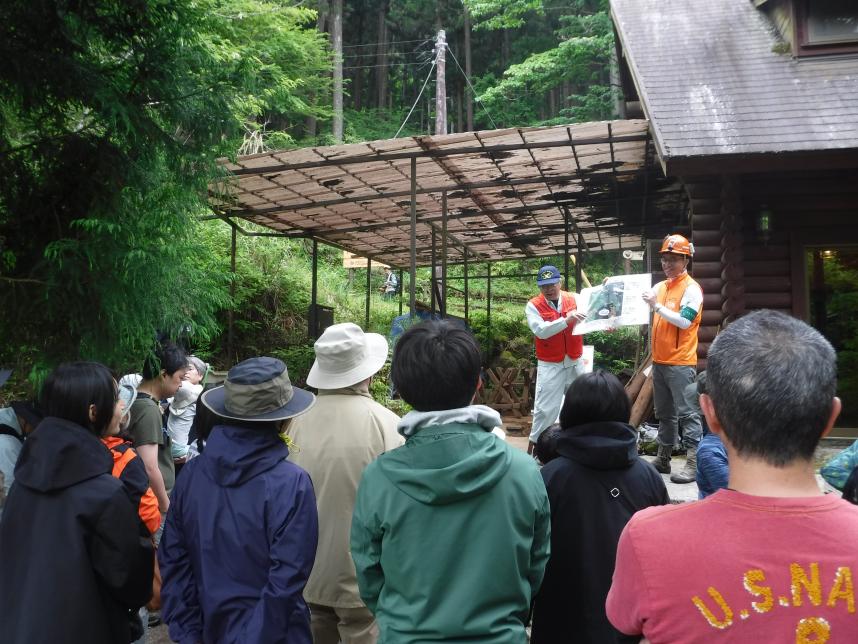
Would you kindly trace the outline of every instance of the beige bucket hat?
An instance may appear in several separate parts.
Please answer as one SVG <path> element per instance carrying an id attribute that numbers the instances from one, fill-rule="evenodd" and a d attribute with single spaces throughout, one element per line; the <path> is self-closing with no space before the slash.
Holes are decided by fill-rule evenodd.
<path id="1" fill-rule="evenodd" d="M 314 344 L 316 358 L 306 379 L 307 385 L 321 389 L 336 389 L 356 384 L 378 372 L 384 364 L 388 355 L 388 344 L 384 336 L 374 333 L 365 333 L 358 325 L 351 323 L 342 323 L 328 327 Z"/>

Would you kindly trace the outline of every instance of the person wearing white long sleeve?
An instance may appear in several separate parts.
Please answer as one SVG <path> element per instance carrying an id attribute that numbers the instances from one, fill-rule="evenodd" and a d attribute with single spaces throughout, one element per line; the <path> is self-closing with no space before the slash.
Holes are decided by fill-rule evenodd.
<path id="1" fill-rule="evenodd" d="M 557 419 L 565 392 L 574 380 L 584 372 L 583 349 L 583 336 L 573 334 L 574 326 L 586 317 L 586 313 L 578 308 L 578 294 L 562 290 L 562 280 L 559 270 L 555 266 L 547 265 L 539 269 L 536 280 L 541 293 L 531 299 L 525 307 L 527 323 L 534 336 L 537 360 L 537 377 L 528 453 L 532 453 L 539 435 Z"/>

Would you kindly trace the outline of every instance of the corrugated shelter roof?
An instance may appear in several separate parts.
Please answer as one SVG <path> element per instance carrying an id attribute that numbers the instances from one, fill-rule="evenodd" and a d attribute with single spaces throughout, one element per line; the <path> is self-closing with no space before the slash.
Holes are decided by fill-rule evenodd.
<path id="1" fill-rule="evenodd" d="M 667 174 L 712 172 L 716 162 L 725 162 L 723 167 L 737 169 L 736 162 L 774 153 L 784 157 L 823 152 L 843 163 L 858 160 L 858 56 L 799 59 L 773 51 L 780 39 L 766 15 L 747 0 L 611 0 L 612 15 L 623 51 L 647 117 L 651 122 L 658 151 Z"/>
<path id="2" fill-rule="evenodd" d="M 439 249 L 445 218 L 450 263 L 462 262 L 466 251 L 470 260 L 489 261 L 562 254 L 567 247 L 567 216 L 570 251 L 575 251 L 579 233 L 586 250 L 641 248 L 646 238 L 660 237 L 686 218 L 687 200 L 677 181 L 667 180 L 656 163 L 645 119 L 538 128 L 509 129 L 396 139 L 337 146 L 307 148 L 245 156 L 221 164 L 231 175 L 211 186 L 211 205 L 223 218 L 252 221 L 288 237 L 309 237 L 394 266 L 404 267 L 410 264 L 411 230 L 410 222 L 412 163 L 416 169 L 415 185 L 417 265 L 431 264 L 433 229 Z"/>

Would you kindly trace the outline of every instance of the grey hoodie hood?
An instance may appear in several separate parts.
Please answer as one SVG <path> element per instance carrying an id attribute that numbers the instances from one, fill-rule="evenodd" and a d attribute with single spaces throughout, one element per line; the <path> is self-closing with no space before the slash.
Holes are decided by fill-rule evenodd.
<path id="1" fill-rule="evenodd" d="M 497 412 L 485 406 L 475 405 L 457 409 L 427 412 L 412 411 L 402 418 L 398 427 L 398 432 L 407 438 L 405 445 L 383 455 L 378 461 L 378 468 L 398 489 L 419 502 L 431 505 L 444 505 L 484 493 L 493 487 L 507 472 L 512 461 L 512 456 L 507 445 L 490 431 L 501 424 L 501 419 Z"/>

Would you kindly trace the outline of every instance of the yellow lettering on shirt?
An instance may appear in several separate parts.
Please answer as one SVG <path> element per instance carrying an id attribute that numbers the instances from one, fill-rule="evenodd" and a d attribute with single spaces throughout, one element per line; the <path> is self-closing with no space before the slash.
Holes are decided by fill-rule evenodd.
<path id="1" fill-rule="evenodd" d="M 826 642 L 829 640 L 831 628 L 829 623 L 824 619 L 819 616 L 814 618 L 807 618 L 799 620 L 796 630 L 796 644 L 817 644 Z"/>
<path id="2" fill-rule="evenodd" d="M 719 629 L 725 629 L 732 625 L 733 621 L 733 612 L 718 590 L 710 586 L 707 590 L 708 594 L 715 602 L 721 610 L 723 614 L 723 619 L 719 619 L 709 608 L 699 596 L 693 596 L 692 601 L 712 627 Z"/>
<path id="3" fill-rule="evenodd" d="M 853 583 L 850 567 L 840 566 L 837 570 L 835 577 L 834 583 L 828 596 L 827 602 L 827 606 L 834 607 L 839 599 L 845 599 L 847 603 L 847 609 L 849 613 L 855 613 L 855 603 Z"/>
<path id="4" fill-rule="evenodd" d="M 770 611 L 774 604 L 774 596 L 771 587 L 758 585 L 756 582 L 760 582 L 765 581 L 765 575 L 763 571 L 759 569 L 748 570 L 744 575 L 744 588 L 751 594 L 757 597 L 764 597 L 763 601 L 751 603 L 752 608 L 759 613 L 765 613 Z"/>
<path id="5" fill-rule="evenodd" d="M 819 564 L 814 562 L 810 564 L 810 579 L 806 572 L 798 563 L 790 563 L 792 603 L 795 606 L 801 606 L 803 601 L 801 587 L 805 589 L 811 602 L 815 606 L 819 606 L 821 602 L 821 587 L 819 575 Z"/>

